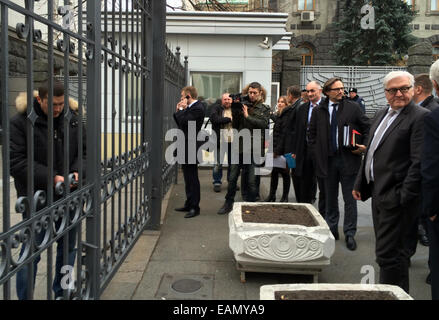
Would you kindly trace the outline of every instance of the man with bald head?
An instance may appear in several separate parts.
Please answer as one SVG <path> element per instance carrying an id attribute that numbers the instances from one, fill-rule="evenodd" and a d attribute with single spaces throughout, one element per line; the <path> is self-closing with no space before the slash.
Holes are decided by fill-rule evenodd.
<path id="1" fill-rule="evenodd" d="M 217 141 L 217 149 L 215 155 L 216 162 L 213 168 L 213 184 L 215 192 L 220 192 L 222 183 L 223 169 L 224 153 L 219 152 L 222 150 L 226 152 L 228 161 L 227 174 L 227 181 L 229 181 L 231 164 L 231 144 L 234 136 L 231 134 L 232 124 L 232 113 L 231 109 L 232 99 L 229 93 L 223 93 L 221 101 L 213 105 L 210 117 L 210 120 L 212 124 L 212 130 L 216 133 Z M 225 132 L 229 133 L 227 136 L 221 135 Z"/>
<path id="2" fill-rule="evenodd" d="M 295 188 L 297 184 L 299 190 L 295 190 L 296 197 L 297 202 L 306 203 L 312 203 L 315 201 L 317 182 L 318 180 L 319 192 L 319 212 L 323 217 L 325 214 L 325 191 L 323 179 L 316 179 L 314 162 L 308 149 L 308 135 L 309 127 L 312 111 L 321 101 L 322 88 L 319 83 L 315 81 L 311 81 L 306 85 L 306 90 L 309 101 L 300 105 L 297 110 L 296 117 L 296 127 L 295 136 L 293 140 L 293 149 L 292 153 L 296 160 L 296 165 L 295 174 L 297 181 Z"/>
<path id="3" fill-rule="evenodd" d="M 409 292 L 409 265 L 410 249 L 407 239 L 419 212 L 421 183 L 420 162 L 423 144 L 424 126 L 423 121 L 424 117 L 429 111 L 416 105 L 412 100 L 414 95 L 414 78 L 410 73 L 403 71 L 391 71 L 383 80 L 386 99 L 389 105 L 379 110 L 373 120 L 368 138 L 366 152 L 352 192 L 355 199 L 364 201 L 372 197 L 372 213 L 376 242 L 376 261 L 380 268 L 380 283 L 397 285 Z"/>

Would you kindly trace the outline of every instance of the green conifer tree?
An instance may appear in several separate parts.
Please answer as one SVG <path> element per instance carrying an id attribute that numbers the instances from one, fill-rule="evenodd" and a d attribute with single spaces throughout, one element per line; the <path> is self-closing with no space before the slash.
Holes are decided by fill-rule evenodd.
<path id="1" fill-rule="evenodd" d="M 408 48 L 416 42 L 415 37 L 411 35 L 411 30 L 409 24 L 414 19 L 415 11 L 404 0 L 372 0 L 368 1 L 360 0 L 346 0 L 340 14 L 340 18 L 336 26 L 339 31 L 339 40 L 334 46 L 334 52 L 338 65 L 393 65 L 400 56 L 406 53 Z M 366 3 L 374 7 L 375 23 L 374 29 L 366 29 L 362 28 L 361 20 L 368 14 L 362 14 L 361 9 Z"/>

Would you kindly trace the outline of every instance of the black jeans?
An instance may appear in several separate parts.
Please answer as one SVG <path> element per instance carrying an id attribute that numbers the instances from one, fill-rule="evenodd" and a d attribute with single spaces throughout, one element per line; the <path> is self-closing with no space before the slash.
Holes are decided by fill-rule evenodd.
<path id="1" fill-rule="evenodd" d="M 245 182 L 241 181 L 241 185 L 246 185 L 247 194 L 246 195 L 246 201 L 254 202 L 257 193 L 256 184 L 255 169 L 253 164 L 232 164 L 231 167 L 230 176 L 227 193 L 225 198 L 227 202 L 234 202 L 234 199 L 236 192 L 237 181 L 239 177 L 240 173 L 242 173 L 241 179 L 245 179 Z"/>

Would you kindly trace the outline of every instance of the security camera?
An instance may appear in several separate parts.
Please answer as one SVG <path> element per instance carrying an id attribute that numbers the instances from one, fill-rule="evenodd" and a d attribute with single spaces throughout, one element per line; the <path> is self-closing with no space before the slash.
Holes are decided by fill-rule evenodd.
<path id="1" fill-rule="evenodd" d="M 266 37 L 257 45 L 260 47 L 264 49 L 268 49 L 270 48 L 268 37 Z"/>

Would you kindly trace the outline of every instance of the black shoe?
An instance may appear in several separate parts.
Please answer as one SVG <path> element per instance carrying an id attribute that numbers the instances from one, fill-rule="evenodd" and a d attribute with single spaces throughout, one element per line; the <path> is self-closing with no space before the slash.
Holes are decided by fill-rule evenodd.
<path id="1" fill-rule="evenodd" d="M 279 201 L 282 202 L 288 202 L 288 196 L 282 196 L 281 200 Z"/>
<path id="2" fill-rule="evenodd" d="M 190 210 L 190 208 L 188 207 L 179 207 L 181 208 L 176 208 L 173 210 L 180 212 L 189 212 Z"/>
<path id="3" fill-rule="evenodd" d="M 352 251 L 356 250 L 357 246 L 356 242 L 354 238 L 355 237 L 349 236 L 347 236 L 346 239 L 346 245 L 348 249 Z"/>
<path id="4" fill-rule="evenodd" d="M 429 240 L 427 236 L 426 235 L 423 235 L 419 236 L 419 241 L 421 245 L 426 246 L 428 247 L 429 245 Z"/>
<path id="5" fill-rule="evenodd" d="M 190 211 L 183 217 L 186 218 L 191 218 L 199 215 L 200 214 L 200 210 L 198 209 L 199 210 L 194 209 L 190 209 Z"/>
<path id="6" fill-rule="evenodd" d="M 425 246 L 429 246 L 429 241 L 426 230 L 422 224 L 419 224 L 418 227 L 418 238 L 421 245 Z"/>
<path id="7" fill-rule="evenodd" d="M 255 198 L 255 202 L 259 202 L 261 199 L 259 195 L 258 194 Z"/>
<path id="8" fill-rule="evenodd" d="M 335 240 L 339 240 L 339 235 L 338 230 L 334 229 L 336 230 L 331 230 L 332 233 L 335 239 Z"/>
<path id="9" fill-rule="evenodd" d="M 233 207 L 233 202 L 228 202 L 226 201 L 223 206 L 222 209 L 221 207 L 217 213 L 217 214 L 224 215 L 222 214 L 227 214 L 232 211 Z"/>
<path id="10" fill-rule="evenodd" d="M 430 285 L 431 285 L 431 273 L 429 273 L 426 278 L 425 282 Z"/>
<path id="11" fill-rule="evenodd" d="M 215 184 L 213 190 L 214 188 L 214 191 L 218 193 L 219 192 L 221 191 L 221 185 L 219 184 Z"/>
<path id="12" fill-rule="evenodd" d="M 270 195 L 263 201 L 268 202 L 274 202 L 276 201 L 275 196 L 276 195 Z"/>

